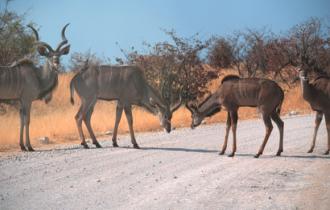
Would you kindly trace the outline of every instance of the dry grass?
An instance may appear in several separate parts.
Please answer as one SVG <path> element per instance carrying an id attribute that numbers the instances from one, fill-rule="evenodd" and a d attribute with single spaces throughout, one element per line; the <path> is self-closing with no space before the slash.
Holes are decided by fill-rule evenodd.
<path id="1" fill-rule="evenodd" d="M 53 100 L 46 106 L 43 101 L 37 101 L 33 103 L 32 109 L 30 129 L 30 135 L 33 146 L 40 146 L 38 138 L 45 136 L 49 137 L 52 143 L 77 143 L 79 138 L 74 118 L 79 106 L 79 99 L 75 93 L 76 104 L 72 106 L 69 101 L 69 83 L 73 74 L 60 75 L 59 81 L 59 85 L 55 91 L 53 96 Z M 0 151 L 18 148 L 19 130 L 19 116 L 17 111 L 12 111 L 0 117 Z M 109 102 L 98 101 L 92 119 L 92 126 L 97 136 L 103 135 L 107 131 L 113 128 L 115 115 L 115 103 Z M 309 105 L 302 99 L 299 86 L 289 89 L 285 86 L 282 87 L 286 90 L 284 103 L 282 107 L 282 114 L 286 114 L 290 111 L 294 110 L 300 113 L 306 113 L 310 112 Z M 134 120 L 134 125 L 135 131 L 149 131 L 160 130 L 158 118 L 137 107 L 133 110 Z M 186 109 L 181 108 L 173 115 L 172 123 L 174 127 L 185 127 L 190 125 L 190 114 Z M 245 119 L 259 117 L 255 108 L 241 108 L 239 111 L 239 119 Z M 207 123 L 224 122 L 226 118 L 226 112 L 221 112 L 207 119 Z M 119 133 L 124 133 L 128 132 L 128 126 L 124 114 L 119 127 Z M 209 86 L 211 91 L 214 91 L 220 83 L 220 79 L 212 82 Z M 230 70 L 225 74 L 232 73 Z M 85 134 L 88 134 L 85 129 Z"/>

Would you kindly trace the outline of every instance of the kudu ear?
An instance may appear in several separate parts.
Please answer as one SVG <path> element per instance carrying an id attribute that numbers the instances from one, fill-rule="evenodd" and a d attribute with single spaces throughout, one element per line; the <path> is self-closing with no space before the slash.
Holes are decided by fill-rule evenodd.
<path id="1" fill-rule="evenodd" d="M 290 82 L 289 80 L 289 84 L 293 85 L 295 83 L 300 80 L 300 77 L 299 76 L 295 76 Z"/>
<path id="2" fill-rule="evenodd" d="M 44 98 L 43 98 L 45 103 L 48 104 L 52 99 L 52 92 L 50 92 L 50 93 L 44 96 Z"/>
<path id="3" fill-rule="evenodd" d="M 186 108 L 192 113 L 196 113 L 197 111 L 197 107 L 191 102 L 189 102 L 185 104 Z"/>
<path id="4" fill-rule="evenodd" d="M 159 109 L 164 109 L 166 108 L 157 103 L 154 99 L 150 97 L 149 100 L 150 104 L 153 106 L 158 108 Z"/>
<path id="5" fill-rule="evenodd" d="M 37 50 L 40 55 L 42 56 L 49 57 L 50 53 L 51 52 L 47 49 L 48 48 L 42 45 L 38 45 L 40 46 L 37 46 Z"/>
<path id="6" fill-rule="evenodd" d="M 59 55 L 67 55 L 69 53 L 70 49 L 70 45 L 68 45 L 66 46 L 61 49 L 60 49 L 59 53 L 61 54 Z"/>
<path id="7" fill-rule="evenodd" d="M 303 67 L 299 65 L 299 66 L 294 67 L 293 70 L 294 72 L 298 73 L 302 71 L 303 69 L 301 68 Z"/>
<path id="8" fill-rule="evenodd" d="M 192 113 L 193 113 L 193 109 L 192 111 L 191 107 L 189 107 L 189 106 L 186 102 L 185 107 Z"/>
<path id="9" fill-rule="evenodd" d="M 150 104 L 155 107 L 159 108 L 159 106 L 154 100 L 154 99 L 150 97 L 149 100 Z"/>

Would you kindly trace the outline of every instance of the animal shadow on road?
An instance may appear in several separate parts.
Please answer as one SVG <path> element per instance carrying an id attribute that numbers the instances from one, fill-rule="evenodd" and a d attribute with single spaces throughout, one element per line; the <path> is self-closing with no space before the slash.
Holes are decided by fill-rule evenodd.
<path id="1" fill-rule="evenodd" d="M 168 151 L 187 152 L 206 153 L 214 153 L 218 154 L 220 150 L 204 149 L 187 148 L 169 147 L 142 147 L 139 149 L 144 150 L 151 150 Z M 319 154 L 321 155 L 282 155 L 278 157 L 279 156 L 273 155 L 265 155 L 259 157 L 261 158 L 283 158 L 302 159 L 330 159 L 330 156 L 323 155 Z M 236 153 L 235 156 L 240 157 L 254 157 L 255 154 Z M 222 156 L 227 157 L 226 155 L 222 155 Z"/>
<path id="2" fill-rule="evenodd" d="M 105 146 L 101 148 L 98 148 L 91 146 L 87 149 L 83 148 L 81 145 L 77 145 L 79 146 L 65 147 L 55 148 L 39 149 L 34 152 L 46 152 L 63 151 L 68 151 L 81 150 L 85 151 L 97 149 L 104 149 L 113 148 L 109 146 Z"/>
<path id="3" fill-rule="evenodd" d="M 185 148 L 171 147 L 162 148 L 160 147 L 142 147 L 139 149 L 144 150 L 152 150 L 169 151 L 185 152 L 189 152 L 206 153 L 216 153 L 220 151 L 216 150 L 200 149 L 189 148 Z"/>
<path id="4" fill-rule="evenodd" d="M 271 158 L 282 158 L 299 159 L 330 159 L 330 156 L 322 155 L 323 154 L 317 155 L 284 155 L 278 156 L 270 154 L 266 154 L 259 157 L 259 159 L 262 158 L 262 159 Z M 254 157 L 254 154 L 249 154 L 237 153 L 239 154 L 235 154 L 235 156 L 250 157 Z"/>
<path id="5" fill-rule="evenodd" d="M 319 154 L 321 155 L 281 155 L 281 157 L 287 158 L 302 159 L 329 159 L 330 161 L 330 156 Z"/>
<path id="6" fill-rule="evenodd" d="M 140 150 L 144 150 L 148 151 L 149 150 L 168 151 L 183 152 L 204 153 L 213 153 L 218 154 L 219 150 L 209 149 L 192 148 L 172 147 L 150 147 L 146 146 L 144 147 L 140 147 L 139 151 Z M 287 155 L 282 155 L 278 157 L 274 155 L 268 154 L 267 155 L 263 155 L 259 157 L 262 158 L 280 158 L 301 159 L 329 159 L 330 161 L 330 156 L 326 155 L 319 154 L 311 155 L 306 154 L 306 155 L 301 154 Z M 38 152 L 48 152 L 61 151 L 82 150 L 86 150 L 86 149 L 83 148 L 79 146 L 74 146 L 76 147 L 57 148 L 47 149 L 42 149 L 35 151 Z M 235 157 L 254 157 L 254 153 L 237 153 L 236 152 Z M 107 145 L 101 148 L 91 147 L 87 150 L 102 149 L 114 149 L 114 147 Z M 131 149 L 136 150 L 135 148 L 128 146 L 122 146 L 118 148 L 115 148 L 118 149 Z M 221 155 L 221 156 L 217 155 L 220 157 L 223 156 L 224 157 L 228 157 L 225 155 Z"/>

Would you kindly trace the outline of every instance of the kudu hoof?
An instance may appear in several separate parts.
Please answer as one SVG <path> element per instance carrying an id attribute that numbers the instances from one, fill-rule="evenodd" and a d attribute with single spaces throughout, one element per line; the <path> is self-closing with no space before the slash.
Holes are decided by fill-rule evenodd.
<path id="1" fill-rule="evenodd" d="M 223 154 L 226 152 L 222 151 L 217 154 L 221 155 L 225 155 Z"/>
<path id="2" fill-rule="evenodd" d="M 26 147 L 29 149 L 27 150 L 31 152 L 35 151 L 31 146 Z"/>
<path id="3" fill-rule="evenodd" d="M 258 157 L 262 154 L 258 154 L 254 155 L 254 158 L 260 158 Z"/>
<path id="4" fill-rule="evenodd" d="M 234 157 L 235 153 L 232 153 L 227 156 L 229 157 Z"/>
<path id="5" fill-rule="evenodd" d="M 312 153 L 313 151 L 313 149 L 310 149 L 306 152 L 308 153 Z"/>
<path id="6" fill-rule="evenodd" d="M 329 150 L 328 150 L 323 154 L 325 155 L 329 155 Z"/>
<path id="7" fill-rule="evenodd" d="M 94 142 L 96 143 L 92 143 L 97 147 L 95 148 L 102 148 L 102 147 L 98 142 Z"/>
<path id="8" fill-rule="evenodd" d="M 276 154 L 276 156 L 281 156 L 282 151 L 278 151 Z"/>
<path id="9" fill-rule="evenodd" d="M 24 147 L 26 146 L 21 146 L 20 145 L 21 151 L 26 151 L 28 150 Z"/>
<path id="10" fill-rule="evenodd" d="M 113 143 L 113 147 L 118 147 L 118 145 L 115 141 L 115 143 Z"/>
<path id="11" fill-rule="evenodd" d="M 89 147 L 87 143 L 81 143 L 81 144 L 85 149 L 89 149 Z"/>
<path id="12" fill-rule="evenodd" d="M 138 144 L 134 144 L 133 147 L 136 149 L 140 149 L 139 145 Z"/>

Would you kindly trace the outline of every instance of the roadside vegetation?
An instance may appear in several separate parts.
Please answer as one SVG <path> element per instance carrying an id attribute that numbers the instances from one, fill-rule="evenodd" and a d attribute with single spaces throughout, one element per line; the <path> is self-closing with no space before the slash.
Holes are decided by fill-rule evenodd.
<path id="1" fill-rule="evenodd" d="M 32 139 L 32 143 L 38 145 L 38 138 L 46 136 L 50 138 L 51 143 L 78 143 L 78 136 L 74 116 L 78 109 L 79 103 L 73 106 L 69 102 L 69 84 L 72 77 L 81 67 L 87 59 L 91 62 L 101 64 L 120 65 L 124 64 L 140 66 L 150 84 L 157 89 L 167 103 L 173 104 L 182 98 L 182 107 L 174 114 L 173 127 L 185 127 L 190 125 L 190 114 L 183 106 L 190 101 L 200 101 L 206 97 L 218 87 L 223 76 L 230 74 L 235 74 L 244 77 L 259 77 L 272 79 L 278 82 L 285 91 L 285 97 L 282 114 L 311 113 L 309 106 L 302 98 L 299 87 L 297 70 L 303 66 L 309 69 L 309 77 L 312 79 L 319 75 L 330 76 L 330 30 L 328 22 L 315 18 L 310 18 L 304 22 L 296 25 L 283 34 L 276 34 L 267 28 L 257 30 L 249 29 L 235 32 L 226 37 L 216 35 L 204 41 L 196 34 L 188 38 L 179 36 L 175 30 L 163 30 L 168 36 L 168 40 L 155 43 L 144 42 L 145 49 L 143 54 L 133 47 L 129 49 L 121 49 L 123 53 L 123 58 L 116 58 L 114 63 L 109 59 L 99 58 L 92 52 L 72 52 L 70 63 L 67 67 L 63 67 L 59 79 L 59 85 L 53 96 L 53 100 L 47 106 L 41 101 L 33 102 L 30 131 Z M 32 32 L 26 27 L 27 23 L 37 26 L 36 24 L 26 21 L 24 16 L 7 10 L 6 6 L 0 10 L 0 65 L 10 65 L 20 58 L 27 57 L 38 63 L 42 62 L 36 53 Z M 0 101 L 0 151 L 16 147 L 19 137 L 19 128 L 18 103 L 14 101 Z M 98 101 L 92 120 L 92 125 L 98 136 L 103 135 L 113 128 L 115 113 L 115 102 L 106 102 Z M 151 131 L 160 129 L 158 119 L 139 107 L 135 107 L 134 113 L 134 126 L 136 131 Z M 250 108 L 242 108 L 239 114 L 240 118 L 246 119 L 258 117 L 257 110 Z M 208 123 L 221 122 L 225 120 L 225 112 L 221 112 L 207 120 Z M 125 133 L 129 131 L 124 117 L 119 127 L 119 133 Z"/>

